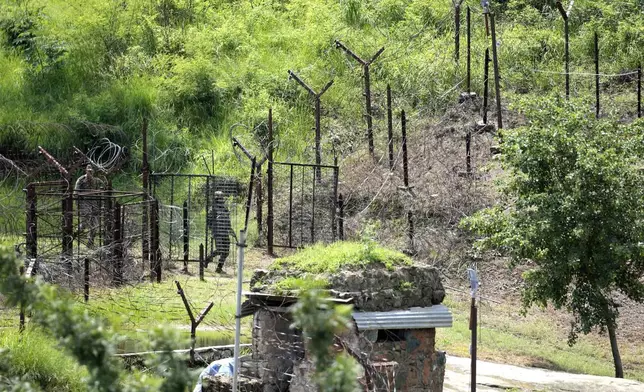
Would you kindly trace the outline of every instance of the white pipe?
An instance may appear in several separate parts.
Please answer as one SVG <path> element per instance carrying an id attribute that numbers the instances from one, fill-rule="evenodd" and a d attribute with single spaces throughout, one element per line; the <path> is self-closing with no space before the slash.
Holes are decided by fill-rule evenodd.
<path id="1" fill-rule="evenodd" d="M 237 283 L 236 306 L 236 315 L 235 319 L 236 325 L 235 331 L 234 354 L 233 385 L 232 392 L 238 392 L 238 381 L 240 350 L 241 313 L 241 303 L 242 291 L 243 273 L 244 253 L 244 249 L 246 245 L 246 230 L 240 230 L 240 233 L 238 245 L 238 270 Z"/>

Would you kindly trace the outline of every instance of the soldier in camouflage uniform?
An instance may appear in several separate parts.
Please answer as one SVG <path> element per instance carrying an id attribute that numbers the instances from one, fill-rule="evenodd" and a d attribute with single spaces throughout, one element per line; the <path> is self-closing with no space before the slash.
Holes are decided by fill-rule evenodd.
<path id="1" fill-rule="evenodd" d="M 212 234 L 215 245 L 215 250 L 214 255 L 219 257 L 216 272 L 220 273 L 223 272 L 223 267 L 226 260 L 228 258 L 230 246 L 230 235 L 234 235 L 231 225 L 230 214 L 225 204 L 222 192 L 216 191 L 213 205 L 208 212 L 207 220 Z"/>
<path id="2" fill-rule="evenodd" d="M 77 206 L 79 213 L 79 231 L 88 230 L 88 246 L 92 247 L 94 242 L 94 237 L 99 226 L 100 210 L 100 204 L 98 200 L 92 200 L 90 194 L 103 187 L 103 182 L 99 179 L 95 177 L 92 166 L 87 164 L 85 174 L 78 178 L 75 185 L 75 193 L 77 197 Z"/>

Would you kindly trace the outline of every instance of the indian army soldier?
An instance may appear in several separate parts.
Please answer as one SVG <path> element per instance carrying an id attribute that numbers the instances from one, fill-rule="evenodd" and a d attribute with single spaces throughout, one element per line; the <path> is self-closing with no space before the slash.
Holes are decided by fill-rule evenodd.
<path id="1" fill-rule="evenodd" d="M 230 250 L 230 235 L 235 235 L 231 227 L 230 214 L 225 204 L 223 193 L 218 190 L 215 194 L 213 205 L 208 213 L 208 224 L 211 230 L 215 246 L 214 256 L 219 256 L 216 270 L 217 274 L 223 272 L 223 267 L 225 262 L 228 257 Z"/>
<path id="2" fill-rule="evenodd" d="M 100 204 L 98 200 L 92 198 L 96 196 L 91 194 L 103 187 L 103 182 L 94 176 L 94 172 L 91 163 L 86 166 L 85 174 L 78 178 L 76 182 L 74 191 L 78 199 L 77 204 L 79 215 L 79 232 L 86 229 L 88 232 L 87 246 L 92 247 L 94 243 L 94 237 L 99 226 L 100 210 Z"/>

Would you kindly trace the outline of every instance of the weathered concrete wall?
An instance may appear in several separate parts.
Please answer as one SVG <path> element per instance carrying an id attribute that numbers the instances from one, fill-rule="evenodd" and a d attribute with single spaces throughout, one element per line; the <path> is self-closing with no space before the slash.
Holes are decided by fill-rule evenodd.
<path id="1" fill-rule="evenodd" d="M 303 358 L 304 353 L 300 334 L 290 328 L 292 321 L 288 314 L 264 309 L 255 312 L 253 323 L 253 354 L 252 358 L 256 363 L 258 376 L 264 384 L 263 392 L 283 392 L 288 391 L 290 376 L 292 372 L 294 361 Z"/>

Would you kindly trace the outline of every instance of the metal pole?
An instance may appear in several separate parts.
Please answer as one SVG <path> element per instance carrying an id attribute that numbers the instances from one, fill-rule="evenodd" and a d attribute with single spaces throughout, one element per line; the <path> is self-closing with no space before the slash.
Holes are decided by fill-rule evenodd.
<path id="1" fill-rule="evenodd" d="M 147 133 L 148 129 L 148 122 L 147 117 L 143 117 L 142 134 L 142 186 L 145 200 L 149 199 L 149 174 L 148 151 Z M 150 261 L 150 254 L 149 231 L 150 224 L 149 219 L 149 207 L 148 203 L 143 203 L 142 220 L 142 251 L 143 263 Z"/>
<path id="2" fill-rule="evenodd" d="M 389 160 L 389 164 L 390 172 L 394 167 L 394 160 L 393 137 L 393 126 L 392 107 L 392 103 L 391 88 L 389 84 L 387 86 L 387 110 L 388 132 L 388 144 Z"/>
<path id="3" fill-rule="evenodd" d="M 406 119 L 405 112 L 403 109 L 401 112 L 401 124 L 402 140 L 403 162 L 403 174 L 404 184 L 407 189 L 409 187 L 408 166 L 407 138 L 406 131 Z"/>
<path id="4" fill-rule="evenodd" d="M 189 228 L 188 205 L 187 201 L 184 201 L 183 206 L 183 252 L 184 268 L 184 272 L 188 272 L 189 248 Z"/>
<path id="5" fill-rule="evenodd" d="M 476 301 L 473 297 L 471 300 L 470 324 L 471 334 L 471 392 L 476 392 L 476 372 L 477 350 L 477 312 Z"/>
<path id="6" fill-rule="evenodd" d="M 599 56 L 598 35 L 595 31 L 594 38 L 594 54 L 595 60 L 595 84 L 596 106 L 596 113 L 595 113 L 597 120 L 600 115 L 600 88 L 599 65 Z"/>
<path id="7" fill-rule="evenodd" d="M 468 97 L 471 92 L 471 21 L 470 8 L 471 7 L 467 6 L 466 20 L 467 26 L 467 78 L 466 82 Z"/>
<path id="8" fill-rule="evenodd" d="M 312 187 L 312 193 L 311 214 L 311 243 L 315 243 L 315 199 L 316 185 L 315 176 L 313 176 Z"/>
<path id="9" fill-rule="evenodd" d="M 70 192 L 62 201 L 63 211 L 63 252 L 67 273 L 71 276 L 73 272 L 73 266 L 72 262 L 73 252 L 73 197 Z M 95 228 L 90 227 L 89 230 L 93 230 Z"/>
<path id="10" fill-rule="evenodd" d="M 484 71 L 484 88 L 483 111 L 483 122 L 486 126 L 488 122 L 488 107 L 489 85 L 489 65 L 490 61 L 489 52 L 489 48 L 486 48 L 485 54 Z"/>
<path id="11" fill-rule="evenodd" d="M 242 290 L 243 274 L 244 254 L 244 250 L 246 246 L 246 231 L 241 229 L 240 233 L 238 247 L 238 261 L 236 302 L 235 331 L 234 352 L 233 385 L 232 392 L 238 392 L 238 382 L 240 350 L 241 313 L 241 304 Z"/>
<path id="12" fill-rule="evenodd" d="M 290 165 L 290 176 L 289 199 L 289 219 L 288 238 L 289 247 L 292 247 L 292 231 L 293 209 L 293 182 L 294 172 L 293 165 Z"/>
<path id="13" fill-rule="evenodd" d="M 642 107 L 641 103 L 642 95 L 642 68 L 641 63 L 638 67 L 638 74 L 637 79 L 638 77 L 637 92 L 637 99 L 638 101 L 637 106 L 638 118 L 642 118 Z"/>
<path id="14" fill-rule="evenodd" d="M 274 243 L 273 232 L 274 219 L 273 202 L 273 159 L 273 145 L 274 141 L 273 136 L 273 127 L 272 108 L 269 108 L 268 127 L 268 135 L 269 143 L 268 147 L 267 190 L 268 195 L 267 216 L 267 250 L 269 255 L 273 255 L 274 251 L 273 247 Z"/>
<path id="15" fill-rule="evenodd" d="M 379 50 L 371 59 L 365 61 L 340 41 L 336 40 L 335 43 L 336 48 L 343 50 L 363 66 L 364 88 L 364 92 L 366 108 L 366 112 L 365 114 L 367 126 L 367 135 L 369 152 L 373 159 L 375 155 L 375 151 L 373 133 L 373 124 L 370 82 L 370 66 L 380 55 L 384 51 L 384 47 Z"/>
<path id="16" fill-rule="evenodd" d="M 35 261 L 37 257 L 37 197 L 34 183 L 27 186 L 27 199 L 26 240 L 26 245 L 27 257 Z"/>
<path id="17" fill-rule="evenodd" d="M 338 225 L 339 238 L 342 242 L 344 239 L 344 201 L 343 196 L 341 193 L 338 197 L 338 210 L 339 208 Z"/>
<path id="18" fill-rule="evenodd" d="M 569 99 L 570 91 L 570 80 L 569 57 L 569 27 L 568 12 L 565 11 L 561 2 L 562 1 L 557 1 L 556 5 L 564 21 L 564 28 L 565 50 L 565 81 L 566 95 L 566 99 Z"/>
<path id="19" fill-rule="evenodd" d="M 316 164 L 319 165 L 321 164 L 321 131 L 320 126 L 321 106 L 320 97 L 316 97 L 315 102 L 315 154 Z M 316 167 L 315 174 L 318 180 L 322 179 L 321 178 L 321 171 L 319 167 Z"/>
<path id="20" fill-rule="evenodd" d="M 339 169 L 337 166 L 337 156 L 334 161 L 335 166 L 336 166 L 333 170 L 333 182 L 334 180 L 333 189 L 333 196 L 331 214 L 331 218 L 332 240 L 335 241 L 336 239 L 337 226 L 336 221 L 338 202 L 338 191 Z"/>
<path id="21" fill-rule="evenodd" d="M 460 19 L 461 19 L 460 15 L 461 7 L 460 3 L 455 5 L 455 37 L 454 35 L 455 43 L 455 53 L 454 51 L 455 61 L 458 63 L 460 59 Z"/>
<path id="22" fill-rule="evenodd" d="M 476 392 L 476 372 L 477 350 L 477 322 L 478 318 L 477 316 L 476 297 L 479 285 L 477 275 L 475 270 L 471 268 L 467 270 L 470 282 L 471 303 L 470 322 L 469 327 L 471 331 L 471 392 Z"/>
<path id="23" fill-rule="evenodd" d="M 501 92 L 500 87 L 500 80 L 498 59 L 497 46 L 496 34 L 495 27 L 495 18 L 493 13 L 490 14 L 491 35 L 492 39 L 493 59 L 495 82 L 496 104 L 497 110 L 497 114 L 498 130 L 501 130 L 503 128 L 502 115 Z"/>
<path id="24" fill-rule="evenodd" d="M 375 153 L 374 140 L 373 134 L 372 111 L 371 96 L 370 81 L 370 77 L 369 64 L 365 64 L 363 67 L 364 72 L 365 94 L 366 111 L 367 133 L 369 153 L 373 157 Z"/>
<path id="25" fill-rule="evenodd" d="M 19 317 L 19 332 L 21 333 L 24 331 L 25 327 L 26 316 L 25 315 L 25 307 L 21 300 L 20 306 Z M 21 276 L 25 274 L 25 267 L 21 265 L 19 269 L 19 272 Z"/>
<path id="26" fill-rule="evenodd" d="M 256 219 L 259 245 L 257 246 L 261 246 L 263 237 L 263 199 L 262 180 L 262 176 L 261 163 L 256 170 L 256 195 L 257 193 L 256 201 L 257 215 Z"/>
<path id="27" fill-rule="evenodd" d="M 122 274 L 123 250 L 122 213 L 122 209 L 120 204 L 117 201 L 114 205 L 113 218 L 114 219 L 113 226 L 113 253 L 114 257 L 113 282 L 116 285 L 121 285 L 123 277 Z"/>
<path id="28" fill-rule="evenodd" d="M 204 257 L 204 245 L 200 243 L 199 250 L 199 277 L 200 281 L 204 281 L 205 280 L 204 275 L 205 262 Z"/>
<path id="29" fill-rule="evenodd" d="M 90 262 L 89 258 L 86 257 L 84 260 L 84 302 L 87 303 L 89 299 L 90 281 L 90 274 L 89 270 L 90 266 Z"/>
<path id="30" fill-rule="evenodd" d="M 471 138 L 472 134 L 471 132 L 471 128 L 468 128 L 468 130 L 466 136 L 466 171 L 468 176 L 471 175 Z"/>

